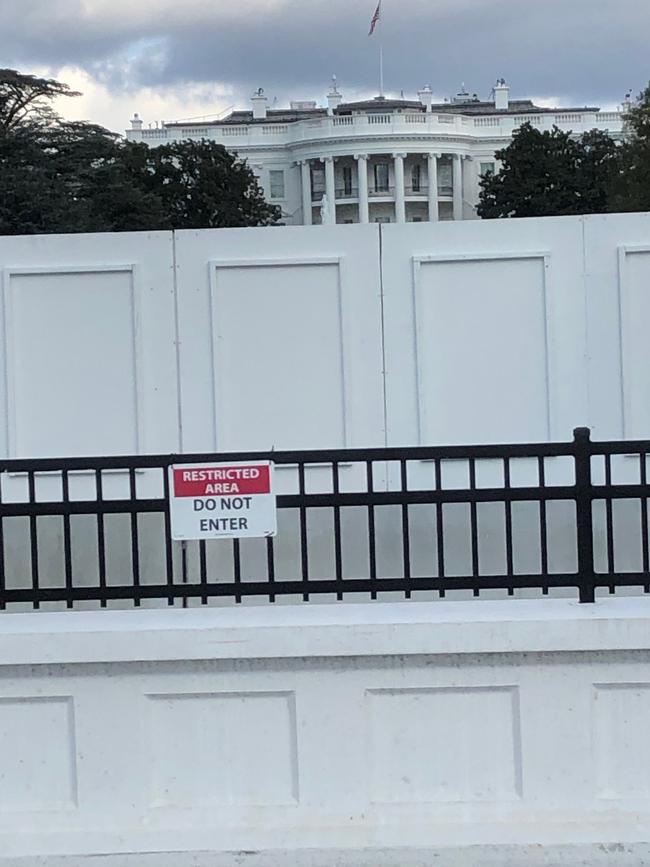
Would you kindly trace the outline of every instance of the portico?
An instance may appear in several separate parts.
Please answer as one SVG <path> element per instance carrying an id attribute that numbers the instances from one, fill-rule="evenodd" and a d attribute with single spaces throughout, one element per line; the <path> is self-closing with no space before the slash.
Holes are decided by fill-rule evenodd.
<path id="1" fill-rule="evenodd" d="M 397 152 L 340 154 L 311 159 L 300 160 L 303 210 L 305 224 L 324 222 L 394 222 L 399 223 L 463 219 L 463 187 L 465 180 L 463 164 L 467 158 L 458 152 L 422 151 L 404 151 Z M 321 206 L 326 196 L 327 208 Z"/>

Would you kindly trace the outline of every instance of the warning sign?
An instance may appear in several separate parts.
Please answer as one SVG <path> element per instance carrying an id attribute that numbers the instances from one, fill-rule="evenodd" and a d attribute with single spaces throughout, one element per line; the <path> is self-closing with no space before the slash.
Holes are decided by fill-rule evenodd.
<path id="1" fill-rule="evenodd" d="M 277 531 L 276 503 L 272 485 L 272 464 L 268 462 L 245 463 L 176 465 L 170 467 L 170 509 L 172 538 L 176 540 L 194 540 L 224 538 L 247 538 L 273 536 Z"/>

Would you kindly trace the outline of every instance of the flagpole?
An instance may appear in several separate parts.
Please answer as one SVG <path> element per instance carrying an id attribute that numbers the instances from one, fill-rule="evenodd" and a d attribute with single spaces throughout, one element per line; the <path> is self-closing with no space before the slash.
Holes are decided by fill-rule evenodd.
<path id="1" fill-rule="evenodd" d="M 384 74 L 383 51 L 383 39 L 380 39 L 380 45 L 379 49 L 380 57 L 380 96 L 383 97 L 384 95 Z"/>

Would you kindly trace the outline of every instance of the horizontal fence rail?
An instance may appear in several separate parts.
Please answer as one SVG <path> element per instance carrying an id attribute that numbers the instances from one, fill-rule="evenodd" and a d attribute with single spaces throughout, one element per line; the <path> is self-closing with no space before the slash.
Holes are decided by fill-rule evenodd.
<path id="1" fill-rule="evenodd" d="M 447 597 L 462 591 L 472 596 L 576 591 L 581 602 L 593 602 L 599 590 L 614 593 L 618 588 L 635 587 L 650 594 L 650 560 L 648 530 L 648 460 L 650 441 L 593 443 L 587 429 L 576 429 L 573 442 L 560 443 L 87 458 L 0 461 L 0 609 L 7 610 L 160 604 L 222 604 L 247 600 L 376 599 L 392 593 L 408 598 Z M 278 536 L 266 539 L 177 542 L 171 541 L 167 470 L 170 464 L 273 460 L 278 512 Z"/>

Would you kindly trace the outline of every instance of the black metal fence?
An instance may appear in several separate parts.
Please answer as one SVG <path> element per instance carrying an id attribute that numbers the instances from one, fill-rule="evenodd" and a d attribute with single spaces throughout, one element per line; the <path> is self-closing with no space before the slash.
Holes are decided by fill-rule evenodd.
<path id="1" fill-rule="evenodd" d="M 650 594 L 647 463 L 650 441 L 591 443 L 587 429 L 577 429 L 571 443 L 402 448 L 203 455 L 17 460 L 0 461 L 0 609 L 109 606 L 129 604 L 200 604 L 257 599 L 375 599 L 391 593 L 408 598 L 443 598 L 463 592 L 471 596 L 567 593 L 576 590 L 581 602 L 593 602 L 597 594 L 631 586 Z M 269 460 L 275 463 L 279 532 L 275 538 L 182 543 L 171 541 L 167 468 L 174 463 Z"/>

